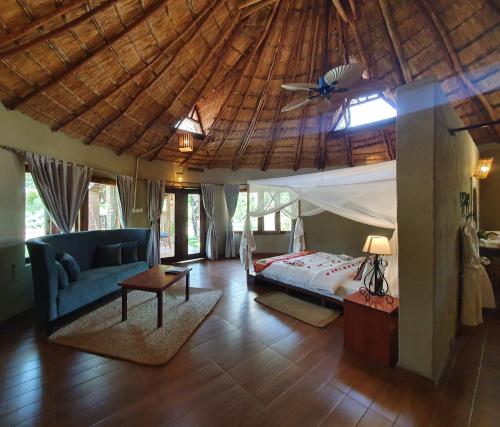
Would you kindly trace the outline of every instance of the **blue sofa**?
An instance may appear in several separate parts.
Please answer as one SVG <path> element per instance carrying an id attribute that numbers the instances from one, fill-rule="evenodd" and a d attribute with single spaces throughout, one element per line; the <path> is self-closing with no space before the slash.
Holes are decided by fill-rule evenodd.
<path id="1" fill-rule="evenodd" d="M 146 260 L 147 248 L 150 236 L 150 229 L 129 228 L 129 229 L 94 231 L 52 235 L 26 241 L 30 257 L 34 290 L 35 307 L 38 319 L 42 322 L 52 322 L 119 289 L 118 282 L 146 270 L 148 266 Z M 94 268 L 94 257 L 97 246 L 114 244 L 123 242 L 138 242 L 138 262 L 108 267 Z M 81 268 L 81 273 L 77 281 L 71 282 L 68 288 L 59 289 L 55 259 L 56 253 L 67 252 L 75 258 Z"/>

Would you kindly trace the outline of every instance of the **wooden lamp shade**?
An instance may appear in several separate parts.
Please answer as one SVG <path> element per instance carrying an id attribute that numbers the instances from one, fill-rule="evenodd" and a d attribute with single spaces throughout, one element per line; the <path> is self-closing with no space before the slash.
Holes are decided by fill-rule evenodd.
<path id="1" fill-rule="evenodd" d="M 193 135 L 190 133 L 179 133 L 178 136 L 179 151 L 182 152 L 192 152 L 193 150 Z"/>

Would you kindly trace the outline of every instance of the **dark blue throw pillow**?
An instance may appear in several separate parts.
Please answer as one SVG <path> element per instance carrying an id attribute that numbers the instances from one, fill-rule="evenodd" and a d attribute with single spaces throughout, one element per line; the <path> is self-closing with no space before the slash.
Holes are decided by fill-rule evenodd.
<path id="1" fill-rule="evenodd" d="M 133 263 L 138 261 L 138 243 L 136 242 L 123 242 L 125 243 L 121 243 L 121 250 L 122 264 L 126 264 Z"/>
<path id="2" fill-rule="evenodd" d="M 73 256 L 66 252 L 61 252 L 56 258 L 60 263 L 63 267 L 66 272 L 70 282 L 78 280 L 80 273 L 80 267 L 77 262 Z"/>
<path id="3" fill-rule="evenodd" d="M 98 246 L 96 250 L 95 259 L 95 263 L 96 267 L 104 267 L 120 265 L 122 264 L 122 253 L 121 244 L 113 244 L 111 245 Z"/>
<path id="4" fill-rule="evenodd" d="M 57 272 L 58 288 L 61 289 L 65 289 L 69 287 L 69 280 L 68 275 L 62 264 L 58 261 L 56 259 L 55 263 Z"/>

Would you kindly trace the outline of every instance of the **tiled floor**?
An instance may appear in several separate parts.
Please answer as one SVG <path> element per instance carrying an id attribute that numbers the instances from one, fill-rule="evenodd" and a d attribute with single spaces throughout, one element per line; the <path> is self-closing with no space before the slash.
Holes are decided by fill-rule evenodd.
<path id="1" fill-rule="evenodd" d="M 0 426 L 21 425 L 77 426 L 82 425 L 157 426 L 317 426 L 447 426 L 500 426 L 500 317 L 494 313 L 482 327 L 460 331 L 449 372 L 441 387 L 435 388 L 430 382 L 403 370 L 383 368 L 364 363 L 361 357 L 343 351 L 343 321 L 341 317 L 324 329 L 318 329 L 269 310 L 253 301 L 254 296 L 266 289 L 247 290 L 244 271 L 237 261 L 193 264 L 192 286 L 221 288 L 225 294 L 212 313 L 169 364 L 162 367 L 146 367 L 81 352 L 48 343 L 35 332 L 29 315 L 23 315 L 0 326 Z"/>

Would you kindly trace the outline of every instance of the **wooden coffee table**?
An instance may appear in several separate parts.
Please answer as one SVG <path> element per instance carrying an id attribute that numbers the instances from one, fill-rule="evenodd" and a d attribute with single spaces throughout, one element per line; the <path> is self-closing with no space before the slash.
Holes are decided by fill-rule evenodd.
<path id="1" fill-rule="evenodd" d="M 138 290 L 156 293 L 158 305 L 157 327 L 160 328 L 163 323 L 163 291 L 167 289 L 185 277 L 186 279 L 186 295 L 185 300 L 189 301 L 189 274 L 192 268 L 187 267 L 185 271 L 178 273 L 166 273 L 169 267 L 160 265 L 151 268 L 143 272 L 118 283 L 122 290 L 122 322 L 127 320 L 127 296 L 128 290 Z"/>

